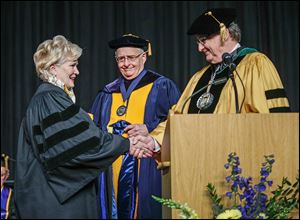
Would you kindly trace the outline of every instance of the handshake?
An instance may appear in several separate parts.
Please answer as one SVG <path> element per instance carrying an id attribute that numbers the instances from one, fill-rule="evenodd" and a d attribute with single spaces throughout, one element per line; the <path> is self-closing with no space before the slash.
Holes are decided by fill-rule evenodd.
<path id="1" fill-rule="evenodd" d="M 147 135 L 149 136 L 137 135 L 139 136 L 129 137 L 130 143 L 130 145 L 129 154 L 139 159 L 144 158 L 148 158 L 153 156 L 154 146 L 154 140 L 151 136 Z"/>
<path id="2" fill-rule="evenodd" d="M 124 130 L 124 131 L 128 133 L 130 144 L 129 154 L 139 159 L 144 158 L 148 158 L 153 156 L 155 149 L 155 141 L 149 134 L 146 125 L 142 124 L 132 124 L 127 126 Z"/>

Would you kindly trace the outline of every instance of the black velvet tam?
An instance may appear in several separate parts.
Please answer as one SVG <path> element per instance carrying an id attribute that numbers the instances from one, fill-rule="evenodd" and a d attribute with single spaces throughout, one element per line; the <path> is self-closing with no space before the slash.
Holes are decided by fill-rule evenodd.
<path id="1" fill-rule="evenodd" d="M 137 36 L 130 34 L 126 34 L 119 38 L 113 40 L 108 43 L 110 48 L 115 49 L 117 49 L 123 47 L 134 47 L 144 49 L 142 50 L 147 51 L 148 49 L 148 41 Z"/>
<path id="2" fill-rule="evenodd" d="M 194 21 L 190 27 L 187 33 L 189 35 L 193 35 L 197 34 L 200 35 L 207 36 L 218 33 L 220 30 L 220 25 L 218 22 L 222 23 L 228 27 L 228 25 L 236 19 L 236 10 L 232 8 L 216 8 L 214 9 L 208 9 L 197 18 Z M 215 19 L 211 16 L 207 14 L 209 11 L 213 13 L 212 14 L 215 18 Z"/>

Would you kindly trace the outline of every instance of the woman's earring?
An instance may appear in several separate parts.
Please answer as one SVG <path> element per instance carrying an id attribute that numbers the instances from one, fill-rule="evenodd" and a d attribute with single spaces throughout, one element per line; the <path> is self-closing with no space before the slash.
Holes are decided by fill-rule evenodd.
<path id="1" fill-rule="evenodd" d="M 49 76 L 49 82 L 56 83 L 57 79 L 56 74 L 54 74 L 50 73 Z"/>

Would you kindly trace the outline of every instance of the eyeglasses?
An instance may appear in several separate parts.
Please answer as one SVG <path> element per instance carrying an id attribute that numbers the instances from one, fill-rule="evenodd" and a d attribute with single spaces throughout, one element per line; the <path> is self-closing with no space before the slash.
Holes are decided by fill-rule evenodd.
<path id="1" fill-rule="evenodd" d="M 206 43 L 206 40 L 209 38 L 205 37 L 197 37 L 197 42 L 198 44 L 202 44 L 202 45 Z"/>
<path id="2" fill-rule="evenodd" d="M 136 55 L 122 56 L 119 57 L 115 56 L 116 62 L 119 63 L 124 63 L 126 59 L 130 62 L 135 62 L 137 58 L 141 56 L 141 55 L 145 53 L 145 51 L 141 52 L 141 53 Z"/>

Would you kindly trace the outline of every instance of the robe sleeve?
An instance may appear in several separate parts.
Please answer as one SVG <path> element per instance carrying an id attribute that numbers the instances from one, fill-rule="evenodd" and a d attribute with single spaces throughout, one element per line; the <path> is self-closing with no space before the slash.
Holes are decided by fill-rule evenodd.
<path id="1" fill-rule="evenodd" d="M 107 131 L 106 125 L 109 123 L 110 112 L 111 110 L 110 108 L 112 100 L 111 97 L 111 93 L 110 95 L 107 91 L 101 90 L 97 95 L 89 111 L 93 114 L 94 118 L 95 119 L 93 119 L 97 126 L 103 130 L 103 131 Z"/>
<path id="2" fill-rule="evenodd" d="M 162 79 L 157 82 L 154 86 L 154 90 L 153 95 L 147 98 L 151 100 L 148 102 L 151 103 L 146 110 L 147 111 L 145 115 L 145 123 L 149 132 L 151 132 L 156 128 L 158 124 L 166 120 L 167 118 L 168 112 L 172 107 L 172 106 L 176 104 L 181 94 L 178 88 L 173 81 L 164 77 Z M 153 118 L 153 114 L 155 115 Z"/>
<path id="3" fill-rule="evenodd" d="M 247 111 L 252 112 L 266 113 L 271 112 L 289 112 L 290 110 L 288 99 L 284 88 L 279 75 L 275 67 L 268 57 L 263 54 L 259 53 L 254 53 L 249 55 L 250 57 L 254 57 L 248 62 L 252 62 L 252 65 L 247 65 L 253 68 L 245 69 L 248 76 L 246 83 L 250 91 L 245 92 L 251 95 L 247 97 L 249 98 L 246 103 L 251 103 L 253 104 L 246 107 Z M 248 110 L 247 108 L 252 108 Z"/>
<path id="4" fill-rule="evenodd" d="M 26 115 L 25 128 L 28 134 L 27 141 L 28 145 L 32 147 L 36 158 L 50 187 L 60 202 L 62 203 L 98 177 L 99 172 L 111 165 L 118 156 L 128 151 L 129 147 L 129 141 L 121 136 L 105 133 L 98 128 L 83 109 L 73 104 L 69 98 L 63 93 L 52 91 L 35 97 Z"/>

